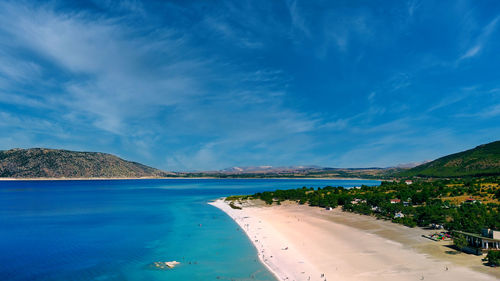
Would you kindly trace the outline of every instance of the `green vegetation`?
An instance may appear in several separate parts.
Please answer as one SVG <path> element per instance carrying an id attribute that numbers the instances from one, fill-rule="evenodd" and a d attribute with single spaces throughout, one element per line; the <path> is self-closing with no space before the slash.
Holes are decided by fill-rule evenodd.
<path id="1" fill-rule="evenodd" d="M 487 255 L 486 259 L 488 260 L 488 264 L 492 266 L 499 266 L 500 264 L 500 251 L 496 251 L 490 250 Z"/>
<path id="2" fill-rule="evenodd" d="M 233 209 L 237 209 L 241 210 L 242 208 L 240 206 L 236 206 L 234 202 L 232 202 L 234 201 L 230 202 L 229 206 Z"/>
<path id="3" fill-rule="evenodd" d="M 161 177 L 169 175 L 168 173 L 134 162 L 127 161 L 110 154 L 90 152 L 79 152 L 63 150 L 35 148 L 33 149 L 15 149 L 4 151 L 0 151 L 0 177 L 27 178 L 51 177 L 58 178 L 62 177 L 71 178 L 93 178 L 108 177 L 112 178 L 121 177 Z"/>
<path id="4" fill-rule="evenodd" d="M 458 249 L 462 249 L 468 245 L 468 243 L 464 235 L 460 234 L 456 234 L 455 236 L 454 234 L 453 241 L 454 244 Z"/>
<path id="5" fill-rule="evenodd" d="M 227 201 L 235 201 L 246 200 L 250 198 L 252 196 L 248 195 L 232 195 L 234 196 L 229 196 L 224 199 Z"/>
<path id="6" fill-rule="evenodd" d="M 269 204 L 286 200 L 296 201 L 300 204 L 307 204 L 320 207 L 331 207 L 342 206 L 343 210 L 390 220 L 411 227 L 417 226 L 442 225 L 450 230 L 457 230 L 475 233 L 480 233 L 482 228 L 500 229 L 500 222 L 499 203 L 497 195 L 500 181 L 500 177 L 478 178 L 429 181 L 417 181 L 412 184 L 407 184 L 403 181 L 399 182 L 384 182 L 379 186 L 362 186 L 358 188 L 347 189 L 340 187 L 309 188 L 305 187 L 297 189 L 279 190 L 254 194 L 252 198 L 258 198 Z"/>
<path id="7" fill-rule="evenodd" d="M 422 177 L 452 177 L 500 175 L 500 141 L 496 141 L 488 144 L 481 145 L 473 149 L 454 154 L 449 155 L 430 162 L 405 171 L 400 172 L 397 176 L 404 177 L 409 177 L 413 176 Z"/>

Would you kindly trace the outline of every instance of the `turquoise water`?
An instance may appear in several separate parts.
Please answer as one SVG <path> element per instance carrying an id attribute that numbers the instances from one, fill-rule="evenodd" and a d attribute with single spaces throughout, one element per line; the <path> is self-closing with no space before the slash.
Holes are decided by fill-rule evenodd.
<path id="1" fill-rule="evenodd" d="M 218 209 L 207 204 L 209 200 L 233 194 L 247 194 L 280 188 L 295 188 L 305 186 L 321 187 L 327 185 L 348 187 L 362 184 L 377 185 L 377 181 L 318 180 L 195 180 L 170 179 L 162 180 L 62 181 L 0 181 L 0 280 L 227 280 L 276 280 L 258 260 L 255 250 L 244 234 L 230 218 Z M 182 264 L 171 270 L 155 270 L 149 267 L 151 262 L 178 260 Z"/>

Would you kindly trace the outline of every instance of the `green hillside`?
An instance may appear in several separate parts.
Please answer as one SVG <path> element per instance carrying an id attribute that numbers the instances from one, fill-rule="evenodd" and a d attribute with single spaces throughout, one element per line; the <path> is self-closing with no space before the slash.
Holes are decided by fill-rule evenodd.
<path id="1" fill-rule="evenodd" d="M 405 177 L 411 176 L 434 177 L 453 177 L 470 176 L 493 175 L 500 175 L 500 141 L 496 141 L 491 143 L 481 145 L 469 150 L 449 155 L 435 160 L 400 173 L 400 176 Z"/>
<path id="2" fill-rule="evenodd" d="M 37 148 L 30 149 L 16 149 L 0 151 L 0 177 L 25 178 L 112 178 L 160 177 L 167 175 L 167 173 L 151 167 L 143 165 L 139 163 L 127 161 L 111 154 L 91 152 L 80 152 L 64 150 Z"/>

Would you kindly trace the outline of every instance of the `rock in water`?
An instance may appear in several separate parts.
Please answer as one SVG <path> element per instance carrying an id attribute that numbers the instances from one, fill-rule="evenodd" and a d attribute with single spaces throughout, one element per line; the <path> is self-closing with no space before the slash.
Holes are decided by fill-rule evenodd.
<path id="1" fill-rule="evenodd" d="M 167 269 L 171 269 L 180 264 L 181 263 L 176 261 L 172 261 L 164 262 L 160 261 L 158 262 L 154 262 L 149 266 L 155 269 L 158 269 L 162 270 Z"/>

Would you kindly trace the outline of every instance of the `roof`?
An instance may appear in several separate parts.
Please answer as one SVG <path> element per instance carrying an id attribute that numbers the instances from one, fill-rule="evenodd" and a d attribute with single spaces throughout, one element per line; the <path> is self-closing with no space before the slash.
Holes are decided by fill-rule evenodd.
<path id="1" fill-rule="evenodd" d="M 479 234 L 466 232 L 460 231 L 455 231 L 457 230 L 453 231 L 452 232 L 461 234 L 472 237 L 484 240 L 491 241 L 500 242 L 500 239 L 496 239 L 488 237 L 483 236 Z"/>

